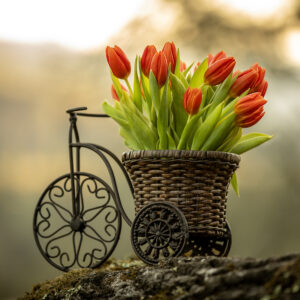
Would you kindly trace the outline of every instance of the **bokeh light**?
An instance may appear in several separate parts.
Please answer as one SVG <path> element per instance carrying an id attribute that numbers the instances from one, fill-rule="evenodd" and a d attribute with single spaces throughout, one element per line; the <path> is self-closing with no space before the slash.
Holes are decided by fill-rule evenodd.
<path id="1" fill-rule="evenodd" d="M 57 43 L 69 47 L 77 49 L 83 49 L 95 47 L 101 45 L 113 34 L 117 32 L 140 10 L 145 0 L 133 0 L 129 1 L 115 0 L 106 1 L 92 0 L 29 0 L 25 1 L 11 0 L 9 1 L 0 1 L 0 38 L 30 43 Z"/>

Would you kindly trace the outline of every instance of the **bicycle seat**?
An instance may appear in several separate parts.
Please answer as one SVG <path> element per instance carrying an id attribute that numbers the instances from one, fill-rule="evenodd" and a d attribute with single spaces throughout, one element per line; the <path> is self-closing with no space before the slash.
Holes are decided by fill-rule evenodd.
<path id="1" fill-rule="evenodd" d="M 87 107 L 75 107 L 77 108 L 73 108 L 66 110 L 66 113 L 70 113 L 69 114 L 73 113 L 77 111 L 80 111 L 87 110 Z"/>

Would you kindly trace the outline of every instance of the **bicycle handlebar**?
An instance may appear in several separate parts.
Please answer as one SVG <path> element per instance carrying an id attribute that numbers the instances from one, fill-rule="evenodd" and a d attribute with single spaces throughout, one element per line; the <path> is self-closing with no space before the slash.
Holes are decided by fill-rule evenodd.
<path id="1" fill-rule="evenodd" d="M 101 114 L 85 113 L 77 113 L 76 115 L 80 116 L 93 117 L 105 117 L 103 118 L 110 117 L 106 114 Z M 75 107 L 77 108 L 72 108 L 65 111 L 70 114 L 74 114 L 75 112 L 87 110 L 87 107 Z"/>
<path id="2" fill-rule="evenodd" d="M 73 113 L 77 111 L 80 111 L 87 110 L 87 107 L 75 107 L 77 108 L 73 108 L 66 110 L 66 113 L 70 113 L 69 114 Z"/>

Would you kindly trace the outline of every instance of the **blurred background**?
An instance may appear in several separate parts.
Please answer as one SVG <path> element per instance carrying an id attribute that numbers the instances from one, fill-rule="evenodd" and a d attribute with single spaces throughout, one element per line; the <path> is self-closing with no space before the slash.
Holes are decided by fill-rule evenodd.
<path id="1" fill-rule="evenodd" d="M 183 1 L 161 0 L 102 1 L 94 0 L 22 0 L 0 1 L 0 193 L 0 299 L 13 299 L 24 294 L 32 285 L 61 274 L 46 262 L 36 247 L 32 231 L 32 220 L 35 206 L 41 193 L 52 180 L 68 171 L 68 150 L 67 146 L 68 118 L 64 110 L 71 107 L 87 106 L 90 112 L 101 113 L 101 105 L 106 98 L 111 101 L 109 69 L 105 57 L 105 45 L 119 45 L 133 62 L 136 54 L 141 55 L 146 44 L 153 44 L 160 48 L 168 41 L 174 41 L 181 52 L 181 58 L 188 64 L 201 60 L 209 53 L 216 54 L 220 49 L 237 59 L 237 69 L 243 70 L 257 62 L 267 69 L 266 78 L 269 84 L 265 117 L 251 131 L 273 134 L 275 138 L 270 142 L 244 155 L 238 172 L 241 198 L 237 198 L 231 189 L 229 194 L 228 217 L 233 232 L 233 245 L 230 255 L 264 257 L 300 251 L 300 199 L 300 98 L 300 2 L 296 0 L 189 0 Z M 78 121 L 82 140 L 97 143 L 111 149 L 119 158 L 126 149 L 118 132 L 118 127 L 112 120 L 83 118 Z M 119 258 L 125 258 L 132 255 L 128 227 L 124 225 L 120 242 L 113 256 Z M 134 206 L 127 185 L 120 173 L 116 170 L 123 204 L 132 218 Z M 86 156 L 85 169 L 105 178 L 105 171 L 96 165 L 96 156 Z"/>

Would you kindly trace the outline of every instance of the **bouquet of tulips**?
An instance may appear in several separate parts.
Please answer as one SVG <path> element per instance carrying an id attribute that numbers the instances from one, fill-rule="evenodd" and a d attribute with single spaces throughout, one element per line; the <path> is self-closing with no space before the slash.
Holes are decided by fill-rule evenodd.
<path id="1" fill-rule="evenodd" d="M 222 51 L 214 56 L 210 54 L 201 62 L 187 66 L 180 58 L 180 53 L 173 42 L 167 42 L 161 51 L 157 51 L 156 47 L 150 44 L 146 47 L 141 57 L 135 57 L 133 87 L 129 84 L 128 77 L 131 72 L 131 65 L 126 55 L 118 46 L 106 48 L 106 57 L 111 70 L 112 83 L 112 95 L 115 100 L 113 106 L 105 102 L 102 109 L 120 125 L 120 134 L 129 148 L 135 150 L 175 149 L 194 150 L 207 150 L 222 151 L 241 154 L 269 140 L 272 136 L 261 133 L 250 133 L 243 135 L 242 129 L 255 125 L 264 116 L 264 106 L 267 102 L 264 98 L 268 85 L 264 78 L 265 70 L 257 63 L 244 71 L 233 71 L 236 63 L 234 57 L 229 57 Z M 234 174 L 232 184 L 237 193 L 237 186 L 236 177 Z M 119 79 L 124 80 L 126 85 L 120 83 Z"/>

